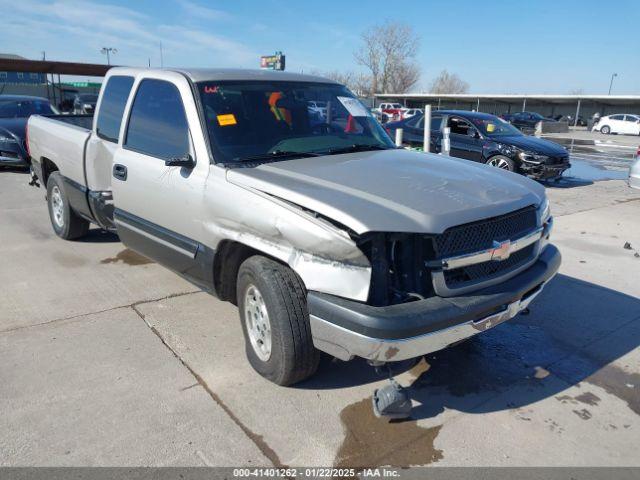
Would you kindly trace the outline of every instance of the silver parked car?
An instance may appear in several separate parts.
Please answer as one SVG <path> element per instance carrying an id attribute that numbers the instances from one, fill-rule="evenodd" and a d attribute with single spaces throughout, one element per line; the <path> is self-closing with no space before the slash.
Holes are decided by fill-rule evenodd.
<path id="1" fill-rule="evenodd" d="M 629 178 L 628 182 L 630 187 L 640 189 L 640 145 L 636 153 L 635 159 L 630 168 L 629 174 Z"/>

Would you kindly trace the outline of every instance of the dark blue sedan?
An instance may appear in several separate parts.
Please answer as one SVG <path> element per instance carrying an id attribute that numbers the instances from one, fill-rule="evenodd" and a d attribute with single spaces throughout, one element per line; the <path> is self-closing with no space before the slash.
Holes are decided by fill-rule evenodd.
<path id="1" fill-rule="evenodd" d="M 443 130 L 449 127 L 450 135 L 450 155 L 456 157 L 483 163 L 514 172 L 518 172 L 537 179 L 549 179 L 561 177 L 563 171 L 570 168 L 569 155 L 565 148 L 552 141 L 525 135 L 506 121 L 493 115 L 477 112 L 449 110 L 443 110 L 432 113 L 430 139 L 430 151 L 438 153 L 442 151 Z M 403 120 L 385 124 L 385 128 L 393 136 L 398 128 L 403 128 L 403 143 L 422 146 L 424 133 L 424 116 L 420 115 Z"/>
<path id="2" fill-rule="evenodd" d="M 34 96 L 0 95 L 0 166 L 29 167 L 29 157 L 26 147 L 26 127 L 29 116 L 36 114 L 48 115 L 57 113 L 47 99 Z"/>

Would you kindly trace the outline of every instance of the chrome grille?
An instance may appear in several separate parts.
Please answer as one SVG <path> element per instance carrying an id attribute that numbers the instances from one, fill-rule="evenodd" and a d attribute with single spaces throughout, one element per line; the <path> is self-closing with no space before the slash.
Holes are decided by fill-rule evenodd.
<path id="1" fill-rule="evenodd" d="M 450 270 L 444 271 L 445 280 L 449 288 L 455 288 L 469 282 L 473 282 L 489 280 L 493 277 L 507 273 L 525 263 L 533 256 L 535 249 L 535 243 L 514 253 L 507 259 L 503 261 L 490 261 Z"/>
<path id="2" fill-rule="evenodd" d="M 504 215 L 462 225 L 450 228 L 443 233 L 435 237 L 434 241 L 435 251 L 437 258 L 442 258 L 474 252 L 492 247 L 494 241 L 512 240 L 529 232 L 537 227 L 537 215 L 535 206 L 530 206 Z"/>

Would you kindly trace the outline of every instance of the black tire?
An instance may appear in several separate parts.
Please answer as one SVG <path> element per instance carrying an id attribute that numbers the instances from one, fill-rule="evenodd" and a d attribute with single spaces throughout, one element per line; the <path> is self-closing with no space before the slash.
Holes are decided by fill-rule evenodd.
<path id="1" fill-rule="evenodd" d="M 57 236 L 64 239 L 69 240 L 80 238 L 87 234 L 89 227 L 89 222 L 76 214 L 70 206 L 64 187 L 64 183 L 59 172 L 56 171 L 51 173 L 47 181 L 47 201 L 50 219 L 53 229 Z M 55 211 L 59 212 L 60 216 L 59 219 L 54 212 Z"/>
<path id="2" fill-rule="evenodd" d="M 499 168 L 513 172 L 517 172 L 517 168 L 515 162 L 511 159 L 503 155 L 495 155 L 486 160 L 486 164 Z"/>
<path id="3" fill-rule="evenodd" d="M 600 132 L 604 134 L 610 134 L 611 132 L 610 127 L 607 125 L 605 125 L 600 128 Z"/>
<path id="4" fill-rule="evenodd" d="M 287 386 L 301 381 L 316 373 L 321 353 L 313 346 L 304 284 L 297 274 L 287 267 L 262 256 L 252 256 L 243 262 L 239 270 L 237 280 L 237 301 L 246 347 L 246 355 L 254 370 L 267 379 L 279 385 Z M 270 325 L 270 354 L 267 359 L 262 359 L 252 343 L 246 319 L 245 301 L 252 286 L 257 290 L 266 308 L 268 321 Z M 247 301 L 255 300 L 256 296 L 250 295 Z"/>

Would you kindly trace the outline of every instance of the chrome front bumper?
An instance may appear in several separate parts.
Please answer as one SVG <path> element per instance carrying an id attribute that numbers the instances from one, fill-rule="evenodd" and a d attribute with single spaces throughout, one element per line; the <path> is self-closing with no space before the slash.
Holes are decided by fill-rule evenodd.
<path id="1" fill-rule="evenodd" d="M 471 321 L 433 333 L 399 340 L 389 340 L 367 337 L 332 324 L 317 317 L 311 316 L 311 328 L 315 346 L 319 349 L 331 354 L 343 360 L 348 360 L 355 356 L 375 361 L 387 362 L 392 361 L 400 361 L 417 357 L 443 349 L 448 346 L 487 330 L 515 317 L 531 303 L 543 289 L 543 283 L 538 288 L 525 297 L 509 304 L 503 310 L 475 321 Z M 327 351 L 327 347 L 331 350 L 333 346 L 333 351 Z M 338 345 L 342 347 L 336 349 Z"/>
<path id="2" fill-rule="evenodd" d="M 560 252 L 550 244 L 532 267 L 502 284 L 493 286 L 470 295 L 443 299 L 438 297 L 387 307 L 374 307 L 322 294 L 310 292 L 308 298 L 312 336 L 315 347 L 342 360 L 349 360 L 355 356 L 374 361 L 389 362 L 405 360 L 437 351 L 494 327 L 512 318 L 529 306 L 556 273 L 561 261 Z"/>

